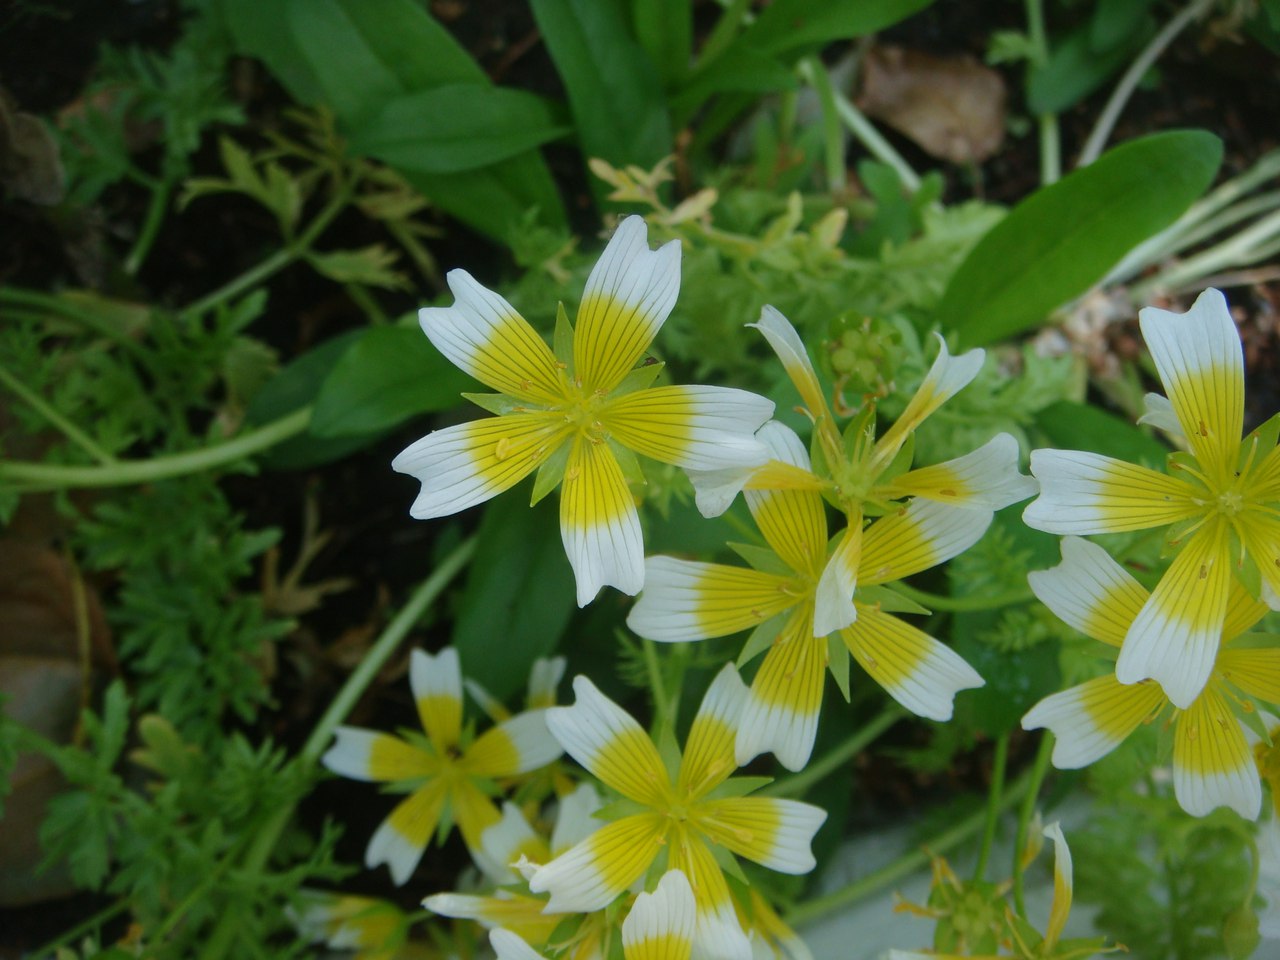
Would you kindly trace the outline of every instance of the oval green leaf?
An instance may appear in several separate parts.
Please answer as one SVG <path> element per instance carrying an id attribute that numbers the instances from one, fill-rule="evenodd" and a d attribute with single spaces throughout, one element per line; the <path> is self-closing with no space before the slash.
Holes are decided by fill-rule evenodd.
<path id="1" fill-rule="evenodd" d="M 937 311 L 943 327 L 957 332 L 965 347 L 990 342 L 1041 324 L 1051 311 L 1088 290 L 1134 246 L 1171 224 L 1210 186 L 1222 158 L 1222 141 L 1205 131 L 1172 131 L 1132 141 L 1108 152 L 1100 160 L 1027 197 L 981 239 L 953 276 Z"/>

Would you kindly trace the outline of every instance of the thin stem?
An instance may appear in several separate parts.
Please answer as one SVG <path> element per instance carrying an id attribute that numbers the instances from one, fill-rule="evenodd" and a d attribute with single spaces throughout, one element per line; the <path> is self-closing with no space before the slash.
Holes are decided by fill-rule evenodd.
<path id="1" fill-rule="evenodd" d="M 477 542 L 472 537 L 454 549 L 419 586 L 399 613 L 383 631 L 322 716 L 297 756 L 304 767 L 314 766 L 328 745 L 337 726 L 343 722 L 374 678 L 420 618 L 473 556 Z M 256 874 L 264 867 L 280 836 L 293 814 L 295 805 L 287 804 L 276 811 L 262 826 L 245 854 L 241 869 L 251 875 Z M 217 960 L 226 955 L 238 932 L 235 913 L 226 913 L 219 922 L 200 955 L 201 960 Z"/>
<path id="2" fill-rule="evenodd" d="M 932 856 L 943 854 L 977 834 L 982 829 L 986 816 L 985 810 L 978 810 L 886 866 L 854 881 L 840 889 L 797 905 L 785 916 L 788 923 L 797 925 L 836 911 L 873 894 L 928 864 Z M 1029 778 L 1024 773 L 1005 793 L 1000 804 L 1001 810 L 1009 807 L 1021 797 L 1028 788 Z"/>
<path id="3" fill-rule="evenodd" d="M 1029 602 L 1035 597 L 1028 588 L 1020 588 L 993 595 L 977 595 L 966 597 L 955 597 L 937 594 L 922 590 L 902 582 L 893 584 L 893 590 L 935 611 L 958 612 L 969 612 L 990 610 Z"/>
<path id="4" fill-rule="evenodd" d="M 1042 737 L 1034 763 L 1028 777 L 1028 785 L 1019 814 L 1013 854 L 1013 893 L 1016 912 L 1025 920 L 1027 916 L 1023 888 L 1022 854 L 1026 844 L 1029 825 L 1034 813 L 1040 790 L 1049 766 L 1053 744 L 1053 736 L 1047 730 Z"/>
<path id="5" fill-rule="evenodd" d="M 89 311 L 79 308 L 63 297 L 14 287 L 0 287 L 0 305 L 27 307 L 39 312 L 41 319 L 47 319 L 47 315 L 51 314 L 76 322 L 138 356 L 143 353 L 143 348 L 122 329 L 96 316 Z M 8 317 L 15 316 L 9 312 Z"/>
<path id="6" fill-rule="evenodd" d="M 815 55 L 803 60 L 802 69 L 820 100 L 823 118 L 824 160 L 828 190 L 834 194 L 843 191 L 846 185 L 847 174 L 844 161 L 844 145 L 840 125 L 840 116 L 836 107 L 834 86 L 825 66 Z"/>
<path id="7" fill-rule="evenodd" d="M 1120 115 L 1140 81 L 1157 59 L 1179 34 L 1197 18 L 1209 10 L 1215 0 L 1192 0 L 1153 38 L 1134 60 L 1118 82 L 1087 140 L 1077 163 L 1078 168 L 1087 166 L 1100 156 Z"/>
<path id="8" fill-rule="evenodd" d="M 29 954 L 35 960 L 54 956 L 59 948 L 78 939 L 88 932 L 97 929 L 129 908 L 129 898 L 122 899 L 104 908 Z"/>
<path id="9" fill-rule="evenodd" d="M 1041 171 L 1041 184 L 1046 186 L 1056 182 L 1061 177 L 1061 157 L 1059 129 L 1056 114 L 1048 113 L 1038 115 Z M 1041 0 L 1026 0 L 1026 11 L 1028 26 L 1028 34 L 1032 47 L 1031 65 L 1035 67 L 1043 66 L 1047 62 L 1049 53 Z"/>
<path id="10" fill-rule="evenodd" d="M 994 839 L 998 818 L 1006 770 L 1009 742 L 1009 734 L 1007 730 L 999 736 L 996 741 L 985 823 L 980 851 L 974 873 L 974 880 L 980 882 L 984 880 L 987 865 Z"/>
<path id="11" fill-rule="evenodd" d="M 902 184 L 909 192 L 914 193 L 920 189 L 921 179 L 909 164 L 879 132 L 860 110 L 846 97 L 838 91 L 833 91 L 833 97 L 836 110 L 842 120 L 852 133 L 874 157 L 893 168 Z"/>
<path id="12" fill-rule="evenodd" d="M 802 795 L 811 786 L 845 764 L 860 753 L 890 727 L 905 715 L 904 710 L 895 703 L 888 706 L 852 736 L 818 760 L 807 765 L 802 771 L 770 784 L 757 792 L 757 796 L 774 796 L 785 797 Z"/>
<path id="13" fill-rule="evenodd" d="M 0 483 L 17 483 L 28 489 L 99 488 L 135 484 L 187 475 L 231 464 L 267 449 L 304 431 L 310 422 L 312 408 L 306 407 L 259 428 L 239 435 L 231 440 L 196 450 L 138 461 L 118 461 L 97 466 L 75 466 L 17 461 L 0 461 Z"/>
<path id="14" fill-rule="evenodd" d="M 654 718 L 653 729 L 655 733 L 670 721 L 670 703 L 667 697 L 662 669 L 656 651 L 656 644 L 648 639 L 643 639 L 642 646 L 654 707 Z"/>
<path id="15" fill-rule="evenodd" d="M 1248 265 L 1265 259 L 1273 252 L 1274 246 L 1271 242 L 1280 232 L 1280 212 L 1274 212 L 1220 243 L 1169 267 L 1148 280 L 1134 286 L 1132 293 L 1134 297 L 1146 298 L 1156 291 L 1177 289 L 1227 267 Z"/>
<path id="16" fill-rule="evenodd" d="M 118 462 L 114 457 L 44 400 L 39 394 L 30 388 L 4 367 L 0 365 L 0 382 L 28 404 L 69 439 L 101 464 L 108 465 Z"/>
<path id="17" fill-rule="evenodd" d="M 716 22 L 707 40 L 704 44 L 692 71 L 693 75 L 705 68 L 726 50 L 740 31 L 752 0 L 733 0 L 724 10 Z"/>
<path id="18" fill-rule="evenodd" d="M 124 261 L 124 271 L 132 277 L 138 273 L 156 239 L 168 207 L 173 185 L 170 180 L 166 179 L 156 183 L 151 190 L 151 196 L 143 226 L 132 248 Z"/>

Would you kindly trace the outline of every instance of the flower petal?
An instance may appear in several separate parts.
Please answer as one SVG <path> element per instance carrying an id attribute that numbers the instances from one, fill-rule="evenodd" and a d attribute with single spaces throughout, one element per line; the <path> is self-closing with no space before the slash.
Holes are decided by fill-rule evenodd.
<path id="1" fill-rule="evenodd" d="M 566 669 L 567 661 L 564 657 L 557 656 L 548 658 L 542 657 L 536 658 L 531 667 L 527 688 L 526 703 L 530 709 L 554 706 L 557 702 L 557 689 Z"/>
<path id="2" fill-rule="evenodd" d="M 545 909 L 547 913 L 586 913 L 602 908 L 627 889 L 648 869 L 664 844 L 663 819 L 653 813 L 626 817 L 603 826 L 577 845 L 535 871 L 529 882 L 530 890 L 535 893 L 551 893 Z"/>
<path id="3" fill-rule="evenodd" d="M 419 312 L 419 324 L 436 348 L 454 364 L 487 386 L 505 394 L 538 403 L 558 403 L 563 397 L 564 391 L 554 355 L 545 342 L 505 299 L 481 285 L 464 270 L 456 269 L 449 272 L 446 279 L 455 297 L 455 305 L 444 308 L 422 308 Z"/>
<path id="4" fill-rule="evenodd" d="M 461 729 L 463 685 L 459 658 L 455 648 L 447 647 L 434 656 L 418 649 L 411 651 L 410 682 L 420 720 L 429 740 L 442 752 L 458 743 Z"/>
<path id="5" fill-rule="evenodd" d="M 586 676 L 579 675 L 572 681 L 576 699 L 572 706 L 549 708 L 546 712 L 549 729 L 569 755 L 608 786 L 626 797 L 648 806 L 659 805 L 670 782 L 662 761 L 651 740 L 637 721 L 600 691 Z"/>
<path id="6" fill-rule="evenodd" d="M 1121 685 L 1112 674 L 1107 674 L 1042 699 L 1023 717 L 1021 724 L 1024 730 L 1047 728 L 1056 735 L 1052 763 L 1060 769 L 1077 769 L 1089 765 L 1108 753 L 1121 743 L 1142 723 L 1152 718 L 1167 701 L 1157 682 L 1145 681 L 1132 685 Z"/>
<path id="7" fill-rule="evenodd" d="M 1227 648 L 1219 653 L 1216 668 L 1218 675 L 1249 695 L 1271 704 L 1280 704 L 1280 648 Z"/>
<path id="8" fill-rule="evenodd" d="M 1185 710 L 1202 690 L 1211 673 L 1223 631 L 1231 572 L 1225 525 L 1211 520 L 1195 532 L 1179 553 L 1129 628 L 1117 659 L 1116 674 L 1121 683 L 1133 683 L 1149 677 L 1158 680 L 1173 703 Z"/>
<path id="9" fill-rule="evenodd" d="M 908 436 L 929 416 L 976 377 L 985 360 L 985 350 L 973 349 L 954 357 L 950 355 L 945 341 L 940 335 L 935 334 L 939 344 L 939 353 L 920 386 L 896 421 L 877 442 L 872 460 L 872 470 L 887 468 Z"/>
<path id="10" fill-rule="evenodd" d="M 1073 865 L 1070 851 L 1058 821 L 1056 821 L 1044 828 L 1044 836 L 1053 840 L 1055 852 L 1054 873 L 1054 892 L 1050 915 L 1046 930 L 1044 943 L 1046 951 L 1051 951 L 1058 941 L 1061 935 L 1071 908 L 1073 896 Z"/>
<path id="11" fill-rule="evenodd" d="M 626 960 L 690 960 L 696 925 L 696 909 L 693 891 L 685 874 L 679 870 L 669 870 L 663 876 L 654 892 L 639 894 L 622 925 L 622 941 Z"/>
<path id="12" fill-rule="evenodd" d="M 546 862 L 550 857 L 546 841 L 535 832 L 520 809 L 509 801 L 503 804 L 501 819 L 483 830 L 479 850 L 473 851 L 476 861 L 489 879 L 499 885 L 519 882 L 519 877 L 512 865 L 524 857 L 538 863 Z"/>
<path id="13" fill-rule="evenodd" d="M 492 800 L 470 779 L 456 778 L 449 783 L 448 798 L 452 814 L 464 841 L 479 865 L 485 831 L 501 821 L 501 813 Z"/>
<path id="14" fill-rule="evenodd" d="M 681 560 L 664 556 L 652 556 L 645 561 L 645 587 L 627 618 L 627 627 L 643 638 L 664 642 L 691 641 L 726 635 L 753 628 L 796 603 L 798 598 L 790 588 L 791 579 L 746 568 Z"/>
<path id="15" fill-rule="evenodd" d="M 1036 494 L 1039 488 L 1035 480 L 1018 472 L 1018 443 L 1010 434 L 1001 433 L 973 452 L 946 462 L 913 470 L 898 477 L 887 489 L 891 498 L 917 496 L 958 506 L 972 506 L 988 510 L 997 510 Z"/>
<path id="16" fill-rule="evenodd" d="M 1139 311 L 1140 328 L 1174 411 L 1198 463 L 1214 482 L 1225 486 L 1233 475 L 1242 434 L 1244 395 L 1243 353 L 1240 337 L 1221 292 L 1207 288 L 1184 315 L 1149 307 Z"/>
<path id="17" fill-rule="evenodd" d="M 705 802 L 698 807 L 698 822 L 712 840 L 739 855 L 777 871 L 789 874 L 809 873 L 817 865 L 810 848 L 814 836 L 826 819 L 826 811 L 813 805 L 793 800 L 764 797 L 738 797 Z"/>
<path id="18" fill-rule="evenodd" d="M 440 771 L 440 763 L 438 759 L 394 736 L 352 727 L 339 726 L 335 730 L 335 742 L 321 758 L 321 764 L 336 774 L 353 779 L 375 782 L 396 782 L 432 776 Z"/>
<path id="19" fill-rule="evenodd" d="M 686 875 L 693 890 L 697 914 L 694 940 L 695 956 L 728 960 L 749 960 L 753 956 L 750 942 L 742 929 L 722 871 L 705 843 L 699 836 L 686 833 L 683 839 L 672 843 L 668 869 L 678 869 Z"/>
<path id="20" fill-rule="evenodd" d="M 691 725 L 678 775 L 677 792 L 687 796 L 702 796 L 727 779 L 736 768 L 735 755 L 735 738 L 747 691 L 733 664 L 725 664 L 708 689 Z"/>
<path id="21" fill-rule="evenodd" d="M 511 931 L 501 928 L 495 928 L 490 931 L 490 943 L 496 956 L 496 960 L 544 960 L 544 956 L 532 947 L 518 935 Z"/>
<path id="22" fill-rule="evenodd" d="M 1185 440 L 1185 434 L 1168 398 L 1160 394 L 1154 393 L 1146 393 L 1143 398 L 1145 412 L 1137 420 L 1138 424 L 1153 426 L 1173 438 Z"/>
<path id="23" fill-rule="evenodd" d="M 1257 820 L 1261 805 L 1261 785 L 1256 765 L 1239 723 L 1216 685 L 1210 685 L 1175 722 L 1173 765 L 1175 794 L 1181 807 L 1193 816 L 1204 816 L 1220 805 L 1228 807 L 1246 819 Z"/>
<path id="24" fill-rule="evenodd" d="M 1140 530 L 1182 521 L 1196 515 L 1200 509 L 1192 500 L 1194 492 L 1187 483 L 1150 469 L 1098 454 L 1078 451 L 1036 450 L 1030 455 L 1031 471 L 1040 484 L 1040 495 L 1024 510 L 1023 519 L 1027 526 L 1050 533 L 1082 535 Z"/>
<path id="25" fill-rule="evenodd" d="M 942 721 L 952 718 L 954 696 L 961 690 L 984 686 L 984 681 L 958 653 L 916 628 L 874 606 L 859 605 L 859 619 L 841 633 L 845 644 L 863 669 L 899 703 L 919 716 Z"/>
<path id="26" fill-rule="evenodd" d="M 815 590 L 813 628 L 815 637 L 824 637 L 847 626 L 856 619 L 856 609 L 853 600 L 863 549 L 863 537 L 862 516 L 860 510 L 849 516 L 849 524 L 844 531 L 834 551 L 827 561 Z"/>
<path id="27" fill-rule="evenodd" d="M 479 736 L 464 753 L 460 765 L 471 775 L 483 777 L 507 777 L 528 772 L 549 764 L 561 755 L 563 749 L 547 727 L 546 708 L 523 712 L 508 719 Z"/>
<path id="28" fill-rule="evenodd" d="M 741 718 L 736 741 L 736 759 L 740 767 L 761 753 L 771 750 L 786 769 L 801 770 L 810 757 L 816 735 L 828 650 L 826 640 L 812 637 L 811 615 L 802 610 L 793 615 L 767 653 L 751 685 Z"/>
<path id="29" fill-rule="evenodd" d="M 435 431 L 406 448 L 391 463 L 395 471 L 416 477 L 423 485 L 410 510 L 411 517 L 427 519 L 451 515 L 483 502 L 512 487 L 543 463 L 567 437 L 562 416 L 543 413 L 513 413 L 502 416 L 484 418 Z"/>
<path id="30" fill-rule="evenodd" d="M 817 575 L 826 562 L 827 530 L 824 503 L 816 491 L 791 489 L 775 490 L 748 489 L 745 494 L 749 508 L 761 532 L 770 546 L 789 567 L 799 573 Z M 810 465 L 808 456 L 801 441 L 791 429 L 775 421 L 770 421 L 756 434 L 773 459 L 808 471 Z"/>
<path id="31" fill-rule="evenodd" d="M 403 885 L 410 878 L 435 830 L 442 812 L 446 793 L 442 781 L 434 780 L 399 803 L 373 835 L 366 850 L 365 865 L 371 870 L 384 863 L 388 866 L 395 885 Z"/>
<path id="32" fill-rule="evenodd" d="M 907 506 L 874 522 L 864 533 L 859 578 L 860 583 L 871 585 L 895 581 L 932 567 L 957 555 L 970 547 L 980 539 L 990 524 L 993 515 L 990 511 L 950 505 L 920 498 L 909 501 Z"/>
<path id="33" fill-rule="evenodd" d="M 1065 537 L 1061 543 L 1062 563 L 1055 568 L 1028 573 L 1028 581 L 1035 595 L 1060 619 L 1085 635 L 1115 647 L 1120 647 L 1129 628 L 1148 598 L 1148 592 L 1101 547 L 1077 537 Z"/>
<path id="34" fill-rule="evenodd" d="M 439 915 L 453 918 L 474 920 L 486 928 L 500 927 L 518 931 L 523 938 L 541 943 L 546 941 L 562 918 L 544 915 L 541 911 L 544 905 L 543 900 L 505 891 L 492 896 L 483 896 L 449 893 L 428 896 L 423 901 L 423 906 Z"/>
<path id="35" fill-rule="evenodd" d="M 578 312 L 573 348 L 574 374 L 588 393 L 595 391 L 605 394 L 614 389 L 646 350 L 673 307 L 679 292 L 681 247 L 678 240 L 672 240 L 655 251 L 648 248 L 646 223 L 640 216 L 629 216 L 621 222 L 590 274 Z"/>
<path id="36" fill-rule="evenodd" d="M 774 407 L 772 401 L 743 390 L 710 386 L 664 386 L 635 391 L 612 401 L 602 413 L 601 418 L 607 429 L 618 442 L 642 455 L 687 469 L 705 471 L 736 467 L 756 467 L 767 461 L 765 450 L 754 434 L 771 417 Z"/>
<path id="37" fill-rule="evenodd" d="M 571 450 L 562 490 L 560 514 L 562 539 L 576 579 L 578 606 L 584 606 L 594 598 L 603 586 L 610 585 L 629 595 L 636 595 L 643 585 L 643 542 L 636 506 L 618 462 L 606 444 L 578 437 Z"/>
<path id="38" fill-rule="evenodd" d="M 551 837 L 551 853 L 556 856 L 587 837 L 601 823 L 592 815 L 603 806 L 600 797 L 594 786 L 589 783 L 582 783 L 572 792 L 559 798 L 557 814 Z"/>
<path id="39" fill-rule="evenodd" d="M 1256 565 L 1265 583 L 1270 587 L 1272 594 L 1280 594 L 1280 521 L 1272 514 L 1275 504 L 1266 507 L 1249 509 L 1240 515 L 1235 526 L 1248 554 Z"/>
<path id="40" fill-rule="evenodd" d="M 830 418 L 825 398 L 814 368 L 808 356 L 806 348 L 794 327 L 780 312 L 770 305 L 764 305 L 759 322 L 746 326 L 759 330 L 782 362 L 784 370 L 796 388 L 804 404 L 815 418 L 824 417 Z"/>

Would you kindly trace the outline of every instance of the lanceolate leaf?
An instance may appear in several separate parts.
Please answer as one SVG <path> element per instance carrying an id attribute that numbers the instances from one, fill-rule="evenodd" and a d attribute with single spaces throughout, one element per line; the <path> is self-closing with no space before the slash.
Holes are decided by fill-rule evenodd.
<path id="1" fill-rule="evenodd" d="M 780 53 L 795 51 L 837 40 L 859 37 L 882 30 L 930 5 L 934 0 L 777 0 L 763 9 L 753 25 L 742 36 L 742 41 L 763 52 Z"/>
<path id="2" fill-rule="evenodd" d="M 1222 146 L 1217 137 L 1202 131 L 1175 131 L 1142 138 L 1108 152 L 1096 162 L 1031 195 L 986 234 L 956 271 L 937 310 L 941 325 L 958 332 L 963 346 L 973 346 L 1006 337 L 1042 323 L 1051 311 L 1088 290 L 1133 247 L 1173 222 L 1210 185 L 1221 161 Z"/>

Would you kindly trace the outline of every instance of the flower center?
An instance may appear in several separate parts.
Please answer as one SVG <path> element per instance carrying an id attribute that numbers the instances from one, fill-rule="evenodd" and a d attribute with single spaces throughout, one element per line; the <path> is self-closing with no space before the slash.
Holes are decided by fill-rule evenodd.
<path id="1" fill-rule="evenodd" d="M 1244 498 L 1239 489 L 1233 488 L 1219 494 L 1216 499 L 1216 507 L 1218 512 L 1228 517 L 1234 517 L 1242 511 L 1245 505 Z"/>

